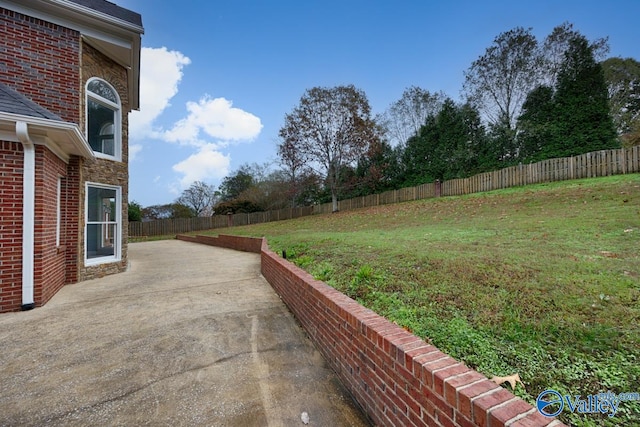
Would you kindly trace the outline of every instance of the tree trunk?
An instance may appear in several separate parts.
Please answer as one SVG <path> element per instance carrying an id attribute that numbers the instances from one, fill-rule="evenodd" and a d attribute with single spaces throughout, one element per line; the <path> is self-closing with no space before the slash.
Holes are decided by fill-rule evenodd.
<path id="1" fill-rule="evenodd" d="M 332 189 L 332 212 L 338 212 L 338 201 L 336 191 Z"/>

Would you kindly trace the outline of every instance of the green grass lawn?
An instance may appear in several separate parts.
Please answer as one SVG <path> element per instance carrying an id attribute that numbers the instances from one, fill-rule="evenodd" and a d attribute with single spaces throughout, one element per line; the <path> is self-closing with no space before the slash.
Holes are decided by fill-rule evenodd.
<path id="1" fill-rule="evenodd" d="M 280 254 L 285 249 L 289 259 L 322 280 L 488 376 L 519 373 L 527 389 L 517 388 L 515 393 L 532 403 L 541 391 L 551 388 L 564 394 L 587 395 L 610 390 L 614 392 L 640 392 L 640 174 L 528 186 L 473 195 L 426 200 L 216 231 L 241 235 L 266 236 L 272 249 Z M 564 410 L 562 420 L 573 425 L 640 425 L 640 402 L 623 402 L 615 419 L 593 415 L 574 415 Z"/>

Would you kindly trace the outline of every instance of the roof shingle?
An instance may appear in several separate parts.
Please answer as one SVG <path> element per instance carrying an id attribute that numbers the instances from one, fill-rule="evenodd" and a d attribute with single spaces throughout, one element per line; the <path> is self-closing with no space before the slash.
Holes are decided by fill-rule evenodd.
<path id="1" fill-rule="evenodd" d="M 18 92 L 14 90 L 2 83 L 0 83 L 0 112 L 4 112 L 31 117 L 41 118 L 58 121 L 64 121 L 60 117 L 37 104 Z"/>
<path id="2" fill-rule="evenodd" d="M 119 6 L 111 2 L 104 0 L 67 0 L 73 3 L 80 5 L 125 21 L 138 26 L 142 27 L 142 20 L 141 15 L 137 13 Z"/>

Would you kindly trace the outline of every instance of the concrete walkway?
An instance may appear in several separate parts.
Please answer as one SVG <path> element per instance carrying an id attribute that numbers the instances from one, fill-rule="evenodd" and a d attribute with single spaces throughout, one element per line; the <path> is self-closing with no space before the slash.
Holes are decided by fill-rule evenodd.
<path id="1" fill-rule="evenodd" d="M 129 245 L 131 267 L 128 272 L 64 287 L 45 307 L 27 312 L 0 314 L 0 426 L 49 425 L 82 426 L 92 425 L 153 426 L 303 426 L 302 412 L 309 413 L 309 426 L 363 426 L 368 424 L 275 293 L 260 274 L 259 255 L 239 252 L 179 241 L 156 241 Z"/>

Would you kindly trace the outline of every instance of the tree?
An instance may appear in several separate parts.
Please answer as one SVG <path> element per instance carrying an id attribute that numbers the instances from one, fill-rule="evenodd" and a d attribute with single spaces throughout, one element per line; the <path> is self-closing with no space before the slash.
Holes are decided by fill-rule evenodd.
<path id="1" fill-rule="evenodd" d="M 181 203 L 174 203 L 169 205 L 170 209 L 170 218 L 173 219 L 186 218 L 190 218 L 197 217 L 195 211 L 191 207 Z"/>
<path id="2" fill-rule="evenodd" d="M 134 201 L 130 201 L 128 204 L 128 221 L 131 222 L 137 222 L 142 221 L 142 208 L 140 204 Z"/>
<path id="3" fill-rule="evenodd" d="M 360 195 L 366 195 L 378 193 L 394 188 L 398 183 L 399 169 L 400 171 L 398 154 L 399 150 L 393 148 L 390 144 L 383 140 L 380 140 L 375 143 L 371 144 L 368 150 L 359 160 L 355 169 L 356 174 L 360 188 Z"/>
<path id="4" fill-rule="evenodd" d="M 617 147 L 615 129 L 609 111 L 607 89 L 602 68 L 595 58 L 595 51 L 599 48 L 597 43 L 589 43 L 587 39 L 578 32 L 572 32 L 572 38 L 568 40 L 564 58 L 558 69 L 555 88 L 541 86 L 529 94 L 519 121 L 522 131 L 518 138 L 527 161 L 573 156 L 587 152 Z"/>
<path id="5" fill-rule="evenodd" d="M 249 189 L 254 183 L 254 172 L 249 164 L 244 164 L 234 173 L 224 178 L 220 186 L 221 200 L 224 202 L 233 200 L 238 198 L 241 193 Z"/>
<path id="6" fill-rule="evenodd" d="M 554 119 L 556 123 L 557 134 L 553 140 L 555 144 L 547 147 L 547 158 L 556 157 L 566 157 L 598 150 L 617 147 L 616 135 L 609 111 L 607 86 L 604 79 L 604 75 L 601 65 L 595 61 L 594 48 L 583 35 L 577 35 L 569 43 L 569 47 L 565 55 L 565 59 L 558 74 L 557 89 L 554 97 L 555 103 Z"/>
<path id="7" fill-rule="evenodd" d="M 352 85 L 329 88 L 315 87 L 306 91 L 293 111 L 285 116 L 285 122 L 279 133 L 281 140 L 280 146 L 286 145 L 288 149 L 294 150 L 299 156 L 317 167 L 325 176 L 331 192 L 333 211 L 338 211 L 337 196 L 342 180 L 341 173 L 345 165 L 353 164 L 365 151 L 375 136 L 376 127 L 370 116 L 370 107 L 365 93 Z"/>
<path id="8" fill-rule="evenodd" d="M 487 144 L 485 129 L 481 122 L 479 112 L 469 104 L 458 105 L 453 100 L 446 98 L 440 111 L 434 116 L 429 116 L 417 135 L 409 139 L 405 149 L 403 159 L 406 170 L 406 185 L 413 185 L 440 180 L 445 180 L 464 177 L 476 173 L 482 169 L 489 156 L 485 151 Z"/>
<path id="9" fill-rule="evenodd" d="M 556 88 L 558 74 L 565 60 L 565 56 L 571 41 L 581 35 L 578 31 L 573 29 L 573 24 L 565 21 L 562 25 L 556 26 L 546 38 L 543 44 L 542 55 L 542 78 L 540 84 L 553 88 Z M 595 59 L 604 58 L 609 50 L 608 42 L 607 38 L 602 38 L 590 43 Z"/>
<path id="10" fill-rule="evenodd" d="M 291 206 L 295 207 L 303 190 L 302 186 L 305 176 L 309 174 L 310 169 L 307 164 L 307 159 L 303 157 L 305 154 L 300 152 L 292 141 L 282 141 L 278 146 L 278 154 L 284 175 L 286 176 L 289 183 L 287 194 L 291 202 Z"/>
<path id="11" fill-rule="evenodd" d="M 143 220 L 147 221 L 167 219 L 187 218 L 191 218 L 195 216 L 191 208 L 182 204 L 176 203 L 170 203 L 172 204 L 156 205 L 149 206 L 142 209 L 142 216 Z"/>
<path id="12" fill-rule="evenodd" d="M 248 200 L 236 198 L 238 199 L 235 199 L 219 203 L 216 207 L 216 214 L 223 215 L 241 213 L 245 213 L 260 212 L 265 210 L 262 207 Z"/>
<path id="13" fill-rule="evenodd" d="M 509 31 L 502 33 L 495 38 L 492 46 L 486 49 L 485 53 L 472 63 L 471 67 L 465 72 L 465 81 L 463 89 L 469 102 L 477 106 L 491 124 L 499 124 L 506 126 L 508 130 L 516 130 L 516 120 L 528 93 L 539 84 L 541 59 L 536 38 L 531 34 L 531 30 L 517 27 Z"/>
<path id="14" fill-rule="evenodd" d="M 307 206 L 324 203 L 330 201 L 330 196 L 324 187 L 322 177 L 316 173 L 316 172 L 309 168 L 304 171 L 298 179 L 299 185 L 299 190 L 296 195 L 294 201 L 296 206 Z"/>
<path id="15" fill-rule="evenodd" d="M 188 206 L 193 212 L 195 217 L 204 216 L 210 216 L 213 212 L 213 207 L 217 199 L 217 194 L 214 187 L 201 181 L 195 181 L 188 189 L 184 190 L 180 197 L 177 199 L 176 203 Z"/>
<path id="16" fill-rule="evenodd" d="M 390 105 L 390 107 L 380 116 L 378 120 L 385 130 L 388 137 L 393 145 L 402 145 L 406 143 L 409 138 L 417 134 L 429 115 L 435 115 L 441 107 L 445 96 L 443 92 L 431 93 L 427 90 L 415 86 L 411 86 L 404 91 L 401 98 Z"/>
<path id="17" fill-rule="evenodd" d="M 261 174 L 259 178 L 254 179 L 254 184 L 238 196 L 238 200 L 248 201 L 259 207 L 264 211 L 282 209 L 290 206 L 290 200 L 287 193 L 289 189 L 289 183 L 283 171 L 275 171 L 265 175 Z"/>
<path id="18" fill-rule="evenodd" d="M 518 119 L 519 127 L 521 131 L 518 137 L 519 147 L 518 157 L 520 161 L 527 162 L 533 162 L 545 159 L 541 155 L 546 147 L 553 139 L 557 132 L 555 128 L 555 116 L 554 91 L 551 87 L 542 85 L 530 92 L 523 106 L 522 113 Z"/>
<path id="19" fill-rule="evenodd" d="M 622 135 L 631 133 L 635 122 L 636 126 L 640 123 L 640 62 L 632 58 L 618 58 L 614 57 L 606 60 L 601 64 L 603 69 L 605 80 L 607 85 L 610 109 L 618 135 Z"/>

